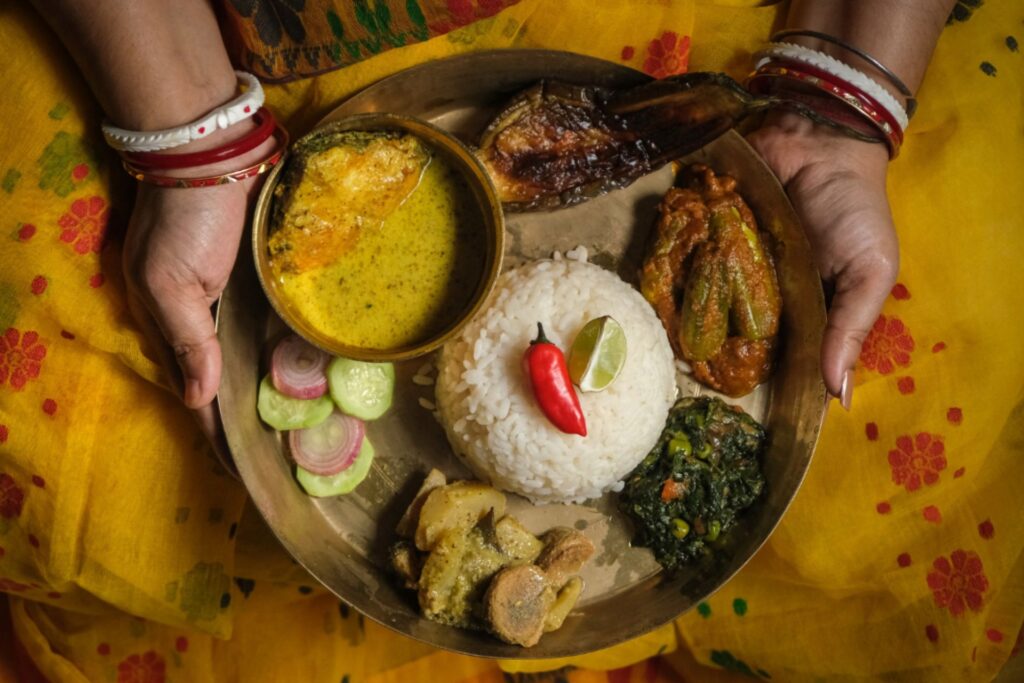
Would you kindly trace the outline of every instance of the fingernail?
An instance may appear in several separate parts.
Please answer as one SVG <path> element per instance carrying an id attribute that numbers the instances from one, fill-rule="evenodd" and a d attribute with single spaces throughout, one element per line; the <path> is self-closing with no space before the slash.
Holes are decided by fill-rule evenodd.
<path id="1" fill-rule="evenodd" d="M 848 369 L 844 374 L 840 389 L 840 402 L 845 410 L 850 411 L 852 403 L 852 394 L 853 388 L 850 379 L 850 372 Z"/>

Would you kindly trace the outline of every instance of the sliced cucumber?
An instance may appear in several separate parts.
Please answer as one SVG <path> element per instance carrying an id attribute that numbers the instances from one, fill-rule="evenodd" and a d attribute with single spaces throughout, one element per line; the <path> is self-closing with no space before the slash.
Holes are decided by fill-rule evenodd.
<path id="1" fill-rule="evenodd" d="M 371 363 L 342 358 L 335 358 L 328 367 L 327 372 L 330 396 L 341 411 L 349 415 L 365 420 L 374 420 L 383 415 L 391 406 L 395 381 L 395 373 L 393 363 Z"/>
<path id="2" fill-rule="evenodd" d="M 364 438 L 360 451 L 352 465 L 337 474 L 329 476 L 323 476 L 312 473 L 298 466 L 296 470 L 296 477 L 299 483 L 308 494 L 315 497 L 330 497 L 350 493 L 364 480 L 370 469 L 375 453 L 374 449 L 369 440 Z"/>
<path id="3" fill-rule="evenodd" d="M 297 399 L 286 396 L 273 387 L 271 379 L 268 375 L 261 381 L 258 392 L 258 412 L 264 422 L 275 429 L 282 431 L 314 427 L 324 421 L 333 411 L 334 405 L 329 396 L 324 396 L 314 399 Z"/>

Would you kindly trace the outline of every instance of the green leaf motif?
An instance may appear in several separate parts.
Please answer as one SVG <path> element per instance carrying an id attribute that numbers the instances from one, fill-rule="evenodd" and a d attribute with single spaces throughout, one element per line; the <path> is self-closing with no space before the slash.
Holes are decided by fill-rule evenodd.
<path id="1" fill-rule="evenodd" d="M 412 25 L 411 33 L 415 39 L 421 41 L 426 40 L 429 36 L 429 31 L 425 17 L 417 0 L 407 0 L 406 5 L 406 10 Z"/>
<path id="2" fill-rule="evenodd" d="M 512 39 L 516 34 L 519 27 L 519 22 L 513 18 L 509 18 L 502 30 L 502 36 L 508 39 Z"/>
<path id="3" fill-rule="evenodd" d="M 332 10 L 328 10 L 326 13 L 327 20 L 332 33 L 339 41 L 344 40 L 344 28 L 340 18 L 336 12 Z"/>
<path id="4" fill-rule="evenodd" d="M 22 174 L 17 170 L 13 168 L 9 168 L 3 178 L 0 182 L 0 186 L 2 186 L 3 190 L 9 194 L 11 194 Z"/>
<path id="5" fill-rule="evenodd" d="M 14 324 L 20 309 L 20 304 L 17 295 L 17 289 L 11 284 L 7 282 L 0 282 L 0 331 L 6 330 Z"/>
<path id="6" fill-rule="evenodd" d="M 199 562 L 190 571 L 186 573 L 182 579 L 179 591 L 179 606 L 189 621 L 212 620 L 219 613 L 221 598 L 229 589 L 229 578 L 225 573 L 222 563 L 209 563 Z"/>
<path id="7" fill-rule="evenodd" d="M 146 623 L 142 619 L 134 618 L 128 622 L 130 636 L 131 635 L 136 638 L 140 638 L 144 636 L 146 632 Z"/>
<path id="8" fill-rule="evenodd" d="M 366 0 L 355 0 L 354 5 L 354 9 L 357 20 L 366 30 L 370 37 L 360 41 L 365 48 L 372 54 L 378 54 L 381 49 L 380 27 L 378 27 L 375 14 L 370 9 Z"/>
<path id="9" fill-rule="evenodd" d="M 750 666 L 743 661 L 735 657 L 732 653 L 727 650 L 712 650 L 710 656 L 711 662 L 724 669 L 756 678 L 759 676 Z M 757 670 L 763 678 L 770 678 L 770 675 L 762 670 Z"/>
<path id="10" fill-rule="evenodd" d="M 74 177 L 73 172 L 76 167 L 83 165 L 95 168 L 98 164 L 98 159 L 91 148 L 81 139 L 62 131 L 55 134 L 54 138 L 46 147 L 36 163 L 40 170 L 39 189 L 51 190 L 60 197 L 65 197 L 73 191 L 80 181 Z M 88 173 L 82 178 L 91 177 L 94 173 Z"/>
<path id="11" fill-rule="evenodd" d="M 67 103 L 59 102 L 48 112 L 49 119 L 60 120 L 69 113 L 71 108 Z"/>
<path id="12" fill-rule="evenodd" d="M 447 35 L 449 42 L 457 44 L 471 45 L 483 36 L 490 32 L 496 23 L 497 17 L 492 17 L 480 20 L 468 25 L 449 32 Z"/>

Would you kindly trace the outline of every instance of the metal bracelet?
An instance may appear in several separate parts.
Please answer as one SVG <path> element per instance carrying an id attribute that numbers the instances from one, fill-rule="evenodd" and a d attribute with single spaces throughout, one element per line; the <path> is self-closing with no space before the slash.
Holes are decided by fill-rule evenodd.
<path id="1" fill-rule="evenodd" d="M 906 109 L 908 118 L 913 116 L 917 107 L 917 101 L 909 87 L 894 73 L 878 60 L 862 50 L 834 36 L 822 32 L 806 29 L 786 29 L 776 33 L 771 37 L 771 41 L 776 42 L 789 37 L 800 36 L 818 39 L 835 45 L 856 55 L 870 64 L 887 78 L 906 99 Z"/>

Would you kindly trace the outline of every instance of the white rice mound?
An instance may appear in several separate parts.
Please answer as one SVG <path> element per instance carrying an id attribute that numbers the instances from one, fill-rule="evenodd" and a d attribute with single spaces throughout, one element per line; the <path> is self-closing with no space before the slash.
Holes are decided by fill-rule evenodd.
<path id="1" fill-rule="evenodd" d="M 488 308 L 473 319 L 455 339 L 446 344 L 439 359 L 436 392 L 438 415 L 452 445 L 478 477 L 503 490 L 517 493 L 536 503 L 579 502 L 622 489 L 622 480 L 648 453 L 658 439 L 676 395 L 674 357 L 666 334 L 654 311 L 641 294 L 612 273 L 592 264 L 567 260 L 538 260 L 501 275 Z M 585 437 L 562 433 L 541 413 L 522 369 L 522 358 L 541 321 L 547 338 L 567 353 L 576 334 L 590 320 L 608 314 L 623 326 L 627 342 L 626 362 L 618 377 L 604 391 L 579 394 L 589 434 Z"/>

